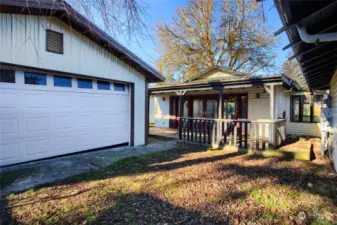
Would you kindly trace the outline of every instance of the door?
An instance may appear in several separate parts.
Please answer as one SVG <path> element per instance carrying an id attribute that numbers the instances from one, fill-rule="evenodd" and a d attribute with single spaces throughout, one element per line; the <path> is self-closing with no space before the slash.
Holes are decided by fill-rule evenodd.
<path id="1" fill-rule="evenodd" d="M 225 98 L 224 99 L 224 109 L 223 111 L 225 120 L 226 119 L 237 119 L 237 96 L 229 96 Z"/>
<path id="2" fill-rule="evenodd" d="M 66 77 L 60 80 L 56 76 L 44 75 L 37 78 L 41 79 L 31 82 L 35 79 L 24 79 L 24 74 L 17 72 L 15 83 L 0 83 L 0 152 L 0 166 L 23 162 L 86 150 L 126 143 L 130 142 L 130 100 L 129 89 L 127 85 L 108 82 L 98 82 L 92 79 L 78 79 L 70 77 Z M 34 78 L 33 74 L 30 78 Z"/>
<path id="3" fill-rule="evenodd" d="M 215 100 L 207 100 L 206 105 L 206 118 L 217 118 L 217 101 Z"/>

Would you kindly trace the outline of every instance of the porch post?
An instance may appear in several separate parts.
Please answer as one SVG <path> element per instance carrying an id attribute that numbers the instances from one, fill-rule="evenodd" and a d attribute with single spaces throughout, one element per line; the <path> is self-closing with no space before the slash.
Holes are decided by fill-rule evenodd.
<path id="1" fill-rule="evenodd" d="M 181 91 L 176 91 L 176 93 L 179 97 L 179 124 L 178 122 L 179 130 L 179 138 L 181 141 L 182 137 L 182 122 L 181 118 L 183 117 L 183 110 L 184 100 L 184 96 L 186 92 L 186 91 L 179 90 Z"/>
<path id="2" fill-rule="evenodd" d="M 182 137 L 182 122 L 181 118 L 183 117 L 183 99 L 184 101 L 183 95 L 180 95 L 179 98 L 179 124 L 178 122 L 179 126 L 178 124 L 179 128 L 179 138 L 181 141 Z"/>
<path id="3" fill-rule="evenodd" d="M 270 94 L 269 92 L 270 96 L 270 117 L 273 122 L 275 119 L 275 87 L 274 85 L 270 85 Z"/>
<path id="4" fill-rule="evenodd" d="M 275 87 L 274 85 L 270 85 L 270 92 L 269 90 L 270 98 L 270 117 L 272 122 L 270 127 L 271 129 L 270 134 L 271 136 L 269 138 L 269 143 L 271 147 L 271 149 L 275 149 L 276 145 L 275 134 L 276 130 L 275 129 L 275 122 L 274 124 L 275 116 Z"/>
<path id="5" fill-rule="evenodd" d="M 223 100 L 223 87 L 221 86 L 219 87 L 218 100 L 218 119 L 222 119 L 223 117 L 223 108 L 222 104 Z"/>
<path id="6" fill-rule="evenodd" d="M 219 87 L 218 98 L 218 119 L 222 119 L 223 117 L 223 108 L 222 104 L 223 100 L 223 86 L 221 86 Z M 222 121 L 220 121 L 218 120 L 216 124 L 217 124 L 217 128 L 216 143 L 215 141 L 216 145 L 212 148 L 218 148 L 220 146 L 222 137 L 222 132 L 223 134 L 222 127 Z"/>

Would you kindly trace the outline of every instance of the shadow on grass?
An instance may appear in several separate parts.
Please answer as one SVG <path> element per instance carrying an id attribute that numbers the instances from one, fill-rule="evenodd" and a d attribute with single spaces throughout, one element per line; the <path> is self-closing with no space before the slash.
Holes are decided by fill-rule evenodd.
<path id="1" fill-rule="evenodd" d="M 292 156 L 287 154 L 282 157 L 272 158 L 268 165 L 256 166 L 242 166 L 238 164 L 229 164 L 223 165 L 217 169 L 227 171 L 232 171 L 238 175 L 244 176 L 252 180 L 259 178 L 268 177 L 276 179 L 275 184 L 285 185 L 294 188 L 300 189 L 303 191 L 329 198 L 333 203 L 333 204 L 337 206 L 337 180 L 335 176 L 329 176 L 316 174 L 314 171 L 319 170 L 321 166 L 312 164 L 309 162 L 304 162 L 305 164 L 309 164 L 313 169 L 306 171 L 299 171 L 298 169 L 292 168 L 283 167 L 279 168 L 273 166 L 282 161 L 287 161 L 291 160 Z M 264 159 L 268 157 L 261 155 L 247 155 L 243 160 L 249 160 Z M 247 193 L 241 192 L 243 193 L 237 193 L 238 196 L 245 196 Z M 311 183 L 313 187 L 309 187 L 309 183 Z M 232 196 L 235 200 L 237 196 Z"/>
<path id="2" fill-rule="evenodd" d="M 206 217 L 202 215 L 197 211 L 187 210 L 183 208 L 175 206 L 166 201 L 164 201 L 149 194 L 127 194 L 119 195 L 116 199 L 116 203 L 113 207 L 106 210 L 97 217 L 92 220 L 92 224 L 192 224 L 227 224 L 226 220 L 218 221 L 213 218 Z"/>
<path id="3" fill-rule="evenodd" d="M 175 162 L 170 162 L 181 158 L 185 154 L 192 153 L 203 152 L 207 150 L 207 148 L 203 146 L 197 146 L 192 149 L 173 149 L 168 151 L 152 153 L 140 156 L 130 157 L 117 161 L 116 163 L 108 167 L 101 170 L 95 171 L 74 176 L 61 182 L 63 184 L 73 184 L 78 182 L 98 180 L 122 176 L 135 175 L 145 173 L 153 172 L 168 171 L 186 167 L 186 166 L 197 165 L 197 164 L 213 162 L 233 157 L 239 156 L 245 153 L 235 152 L 219 155 Z"/>
<path id="4" fill-rule="evenodd" d="M 197 212 L 175 206 L 148 193 L 130 193 L 113 196 L 114 205 L 96 214 L 97 216 L 90 218 L 91 224 L 156 224 L 160 223 L 203 224 L 217 224 L 216 218 L 208 218 L 203 216 Z M 48 185 L 44 185 L 39 187 L 73 184 L 89 181 L 101 180 L 121 176 L 126 176 L 142 174 L 154 172 L 168 171 L 200 164 L 215 162 L 244 155 L 246 153 L 234 152 L 223 154 L 217 153 L 203 157 L 188 159 L 181 161 L 174 161 L 184 156 L 184 154 L 201 152 L 207 150 L 206 147 L 199 146 L 181 145 L 183 147 L 162 152 L 158 152 L 140 156 L 126 158 L 118 161 L 114 164 L 104 169 L 78 175 L 60 182 Z M 331 199 L 335 206 L 337 202 L 336 177 L 316 174 L 312 171 L 305 172 L 295 168 L 280 168 L 274 167 L 278 162 L 292 159 L 286 155 L 285 156 L 271 159 L 268 165 L 263 165 L 245 166 L 228 162 L 219 164 L 218 170 L 222 170 L 234 172 L 233 174 L 246 177 L 251 181 L 263 177 L 267 177 L 276 178 L 275 184 L 282 184 L 326 197 Z M 245 199 L 249 192 L 241 191 L 229 196 L 230 200 Z M 1 208 L 5 209 L 1 216 L 8 219 L 10 218 L 8 203 L 6 199 L 2 203 Z M 241 159 L 243 160 L 263 159 L 267 157 L 261 155 L 247 155 Z M 57 222 L 65 224 L 69 223 L 69 215 L 58 219 L 63 220 Z M 39 199 L 38 202 L 48 201 L 57 199 L 58 197 L 52 198 Z M 314 188 L 308 188 L 308 182 L 314 183 Z M 219 224 L 224 224 L 228 218 L 220 218 L 224 220 Z M 62 198 L 72 197 L 70 196 L 64 196 Z M 225 177 L 222 179 L 229 179 L 229 177 Z M 102 198 L 102 203 L 106 200 Z M 187 182 L 186 178 L 183 182 Z"/>

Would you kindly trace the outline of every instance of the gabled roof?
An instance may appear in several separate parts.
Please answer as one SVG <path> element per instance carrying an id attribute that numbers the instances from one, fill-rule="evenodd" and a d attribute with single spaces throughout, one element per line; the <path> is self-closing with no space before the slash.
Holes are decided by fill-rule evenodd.
<path id="1" fill-rule="evenodd" d="M 220 71 L 225 73 L 231 75 L 231 78 L 224 79 L 227 80 L 234 80 L 238 79 L 247 78 L 249 77 L 249 74 L 233 71 L 220 66 L 213 66 L 201 72 L 195 76 L 194 76 L 190 79 L 189 79 L 184 82 L 193 82 L 203 80 L 199 78 L 203 77 L 202 76 L 212 71 Z M 204 79 L 207 80 L 213 80 L 211 79 Z"/>
<path id="2" fill-rule="evenodd" d="M 112 38 L 106 33 L 70 6 L 69 4 L 62 0 L 0 0 L 0 13 L 27 14 L 35 15 L 54 16 L 82 34 L 98 44 L 102 47 L 107 50 L 144 75 L 149 82 L 155 82 L 164 81 L 165 79 L 161 74 L 138 57 L 129 50 Z"/>

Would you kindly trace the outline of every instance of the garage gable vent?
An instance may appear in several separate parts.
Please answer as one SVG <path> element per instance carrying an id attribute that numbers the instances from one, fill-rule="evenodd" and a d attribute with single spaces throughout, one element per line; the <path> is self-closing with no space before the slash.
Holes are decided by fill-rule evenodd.
<path id="1" fill-rule="evenodd" d="M 50 52 L 61 54 L 63 54 L 63 34 L 61 33 L 50 30 L 47 30 L 46 50 Z"/>

